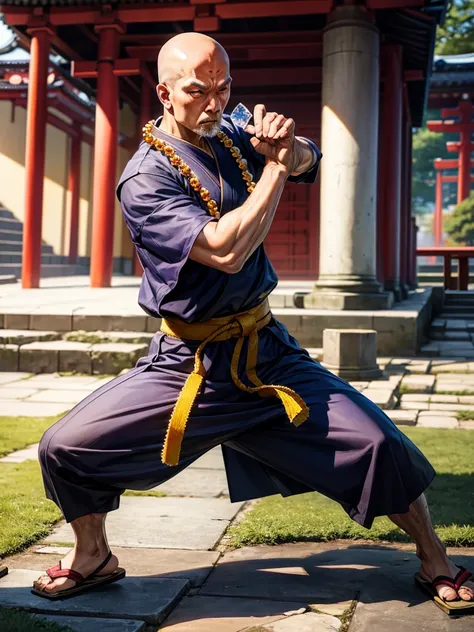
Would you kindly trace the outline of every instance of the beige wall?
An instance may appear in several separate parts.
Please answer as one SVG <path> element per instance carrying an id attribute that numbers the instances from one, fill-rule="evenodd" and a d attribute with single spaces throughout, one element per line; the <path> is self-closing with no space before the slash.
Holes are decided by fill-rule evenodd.
<path id="1" fill-rule="evenodd" d="M 66 134 L 48 124 L 47 129 L 45 175 L 43 201 L 43 215 L 42 238 L 44 242 L 52 246 L 56 255 L 67 255 L 69 246 L 70 214 L 70 196 L 67 190 L 67 175 L 70 140 Z M 24 205 L 25 171 L 24 167 L 25 153 L 26 109 L 19 107 L 15 108 L 12 122 L 12 107 L 10 101 L 0 101 L 0 119 L 1 123 L 0 144 L 0 203 L 14 214 L 18 220 L 24 221 Z M 90 256 L 92 217 L 93 147 L 82 142 L 81 153 L 81 176 L 79 222 L 79 256 Z M 124 256 L 130 258 L 133 251 L 126 227 L 123 221 L 119 202 L 115 204 L 114 257 Z M 121 132 L 129 136 L 133 135 L 136 124 L 134 115 L 127 105 L 120 112 L 119 123 Z M 117 181 L 131 155 L 130 151 L 119 148 L 117 159 Z"/>

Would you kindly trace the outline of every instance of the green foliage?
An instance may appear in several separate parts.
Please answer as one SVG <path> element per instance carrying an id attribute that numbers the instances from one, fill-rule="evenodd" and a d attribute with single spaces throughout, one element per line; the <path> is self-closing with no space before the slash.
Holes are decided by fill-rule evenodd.
<path id="1" fill-rule="evenodd" d="M 470 196 L 467 198 L 456 207 L 453 213 L 449 218 L 446 223 L 445 229 L 448 234 L 455 243 L 459 245 L 474 246 L 474 192 L 471 192 Z"/>
<path id="2" fill-rule="evenodd" d="M 436 43 L 436 54 L 441 55 L 448 55 L 468 53 L 474 52 L 474 0 L 452 0 L 450 4 L 444 25 L 438 28 Z"/>
<path id="3" fill-rule="evenodd" d="M 427 211 L 427 203 L 435 204 L 436 171 L 434 167 L 434 159 L 439 158 L 450 158 L 454 156 L 447 152 L 446 144 L 447 140 L 456 140 L 458 135 L 448 134 L 441 134 L 430 131 L 425 127 L 418 130 L 413 136 L 413 165 L 412 188 L 413 204 L 415 212 L 419 214 Z M 444 206 L 455 203 L 456 195 L 456 185 L 451 186 L 443 185 L 443 202 Z M 428 119 L 440 119 L 439 111 L 431 111 Z"/>

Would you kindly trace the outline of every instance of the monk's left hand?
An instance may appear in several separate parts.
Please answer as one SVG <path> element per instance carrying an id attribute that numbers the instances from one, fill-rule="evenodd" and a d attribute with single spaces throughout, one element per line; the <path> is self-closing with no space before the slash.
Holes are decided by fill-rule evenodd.
<path id="1" fill-rule="evenodd" d="M 266 112 L 266 108 L 263 104 L 255 105 L 254 112 L 254 125 L 247 125 L 245 131 L 253 136 L 250 141 L 256 151 L 269 158 L 287 166 L 294 162 L 295 156 L 295 124 L 294 120 L 276 112 Z"/>

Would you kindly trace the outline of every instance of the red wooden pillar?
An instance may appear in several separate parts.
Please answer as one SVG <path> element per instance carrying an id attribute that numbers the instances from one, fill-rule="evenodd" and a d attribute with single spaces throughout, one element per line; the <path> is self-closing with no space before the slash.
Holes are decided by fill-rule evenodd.
<path id="1" fill-rule="evenodd" d="M 458 204 L 469 196 L 471 183 L 470 178 L 471 164 L 471 153 L 472 149 L 471 138 L 473 130 L 473 124 L 472 119 L 474 110 L 471 101 L 464 100 L 459 103 L 460 121 L 467 126 L 467 130 L 464 130 L 460 135 L 459 172 L 458 197 Z"/>
<path id="2" fill-rule="evenodd" d="M 443 186 L 442 175 L 441 171 L 437 171 L 436 178 L 436 189 L 435 212 L 434 232 L 434 236 L 435 246 L 439 247 L 443 245 Z"/>
<path id="3" fill-rule="evenodd" d="M 402 161 L 401 203 L 400 228 L 400 283 L 402 298 L 406 298 L 407 294 L 407 250 L 409 249 L 408 238 L 409 233 L 408 230 L 409 214 L 411 211 L 411 202 L 409 199 L 409 164 L 410 156 L 409 147 L 411 131 L 410 119 L 406 111 L 403 118 Z"/>
<path id="4" fill-rule="evenodd" d="M 417 288 L 417 258 L 416 254 L 417 242 L 417 236 L 418 228 L 415 217 L 410 217 L 410 224 L 411 228 L 410 233 L 410 279 L 409 283 L 411 288 Z"/>
<path id="5" fill-rule="evenodd" d="M 383 112 L 384 122 L 382 134 L 383 167 L 384 171 L 382 198 L 382 209 L 383 232 L 382 236 L 383 254 L 384 284 L 385 289 L 393 292 L 396 300 L 400 300 L 400 227 L 401 195 L 401 158 L 402 136 L 402 109 L 403 89 L 402 46 L 393 44 L 382 46 L 382 69 L 384 81 L 383 106 Z"/>
<path id="6" fill-rule="evenodd" d="M 118 51 L 118 25 L 101 25 L 96 27 L 100 34 L 97 82 L 97 97 L 94 152 L 93 211 L 91 257 L 91 287 L 110 287 L 113 267 L 113 248 L 117 148 L 118 138 L 118 78 L 114 73 L 114 64 Z"/>
<path id="7" fill-rule="evenodd" d="M 47 83 L 51 30 L 46 27 L 30 29 L 28 33 L 32 36 L 30 52 L 26 139 L 25 160 L 25 207 L 22 262 L 22 288 L 38 288 L 40 280 L 43 194 L 46 136 L 47 108 Z"/>
<path id="8" fill-rule="evenodd" d="M 70 228 L 69 251 L 69 263 L 74 265 L 77 261 L 78 247 L 79 213 L 80 193 L 81 159 L 81 137 L 79 133 L 78 135 L 72 137 L 71 142 L 68 182 L 68 189 L 70 196 Z"/>
<path id="9" fill-rule="evenodd" d="M 153 95 L 151 87 L 146 79 L 142 80 L 141 93 L 141 97 L 140 112 L 138 124 L 138 142 L 140 142 L 142 138 L 142 128 L 153 116 Z M 136 276 L 142 276 L 143 270 L 135 249 L 133 263 L 133 274 Z"/>

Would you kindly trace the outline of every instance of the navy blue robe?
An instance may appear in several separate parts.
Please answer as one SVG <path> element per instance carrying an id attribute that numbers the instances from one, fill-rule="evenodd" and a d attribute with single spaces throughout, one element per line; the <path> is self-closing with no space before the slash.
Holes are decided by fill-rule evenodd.
<path id="1" fill-rule="evenodd" d="M 176 339 L 159 332 L 154 337 L 147 357 L 141 358 L 134 369 L 110 382 L 84 400 L 44 434 L 39 451 L 47 497 L 57 502 L 68 522 L 85 514 L 111 511 L 119 506 L 120 494 L 126 489 L 149 489 L 166 481 L 214 446 L 222 444 L 231 501 L 238 501 L 279 493 L 285 496 L 317 490 L 338 502 L 357 523 L 370 527 L 375 516 L 408 511 L 409 504 L 425 490 L 435 474 L 425 457 L 375 404 L 313 360 L 275 317 L 259 333 L 257 373 L 263 383 L 292 387 L 306 402 L 311 415 L 299 428 L 291 425 L 279 399 L 240 391 L 230 377 L 230 363 L 236 339 L 207 344 L 202 358 L 208 375 L 192 410 L 184 436 L 179 465 L 171 467 L 162 463 L 160 457 L 167 425 L 180 392 L 193 366 L 198 342 Z M 189 260 L 189 253 L 203 226 L 214 220 L 185 177 L 160 153 L 143 142 L 123 173 L 117 190 L 126 223 L 144 269 L 138 303 L 151 317 L 174 316 L 190 323 L 245 311 L 262 302 L 276 286 L 277 278 L 262 244 L 247 261 L 240 272 L 232 275 Z M 216 159 L 194 146 L 158 130 L 158 134 L 169 143 L 198 176 L 224 214 L 244 203 L 248 193 L 235 159 L 217 138 L 208 139 Z M 251 146 L 248 135 L 225 118 L 222 128 L 242 151 L 257 182 L 265 161 Z M 292 180 L 311 183 L 316 179 L 319 160 L 310 171 Z M 245 374 L 246 340 L 241 355 L 240 375 Z"/>

